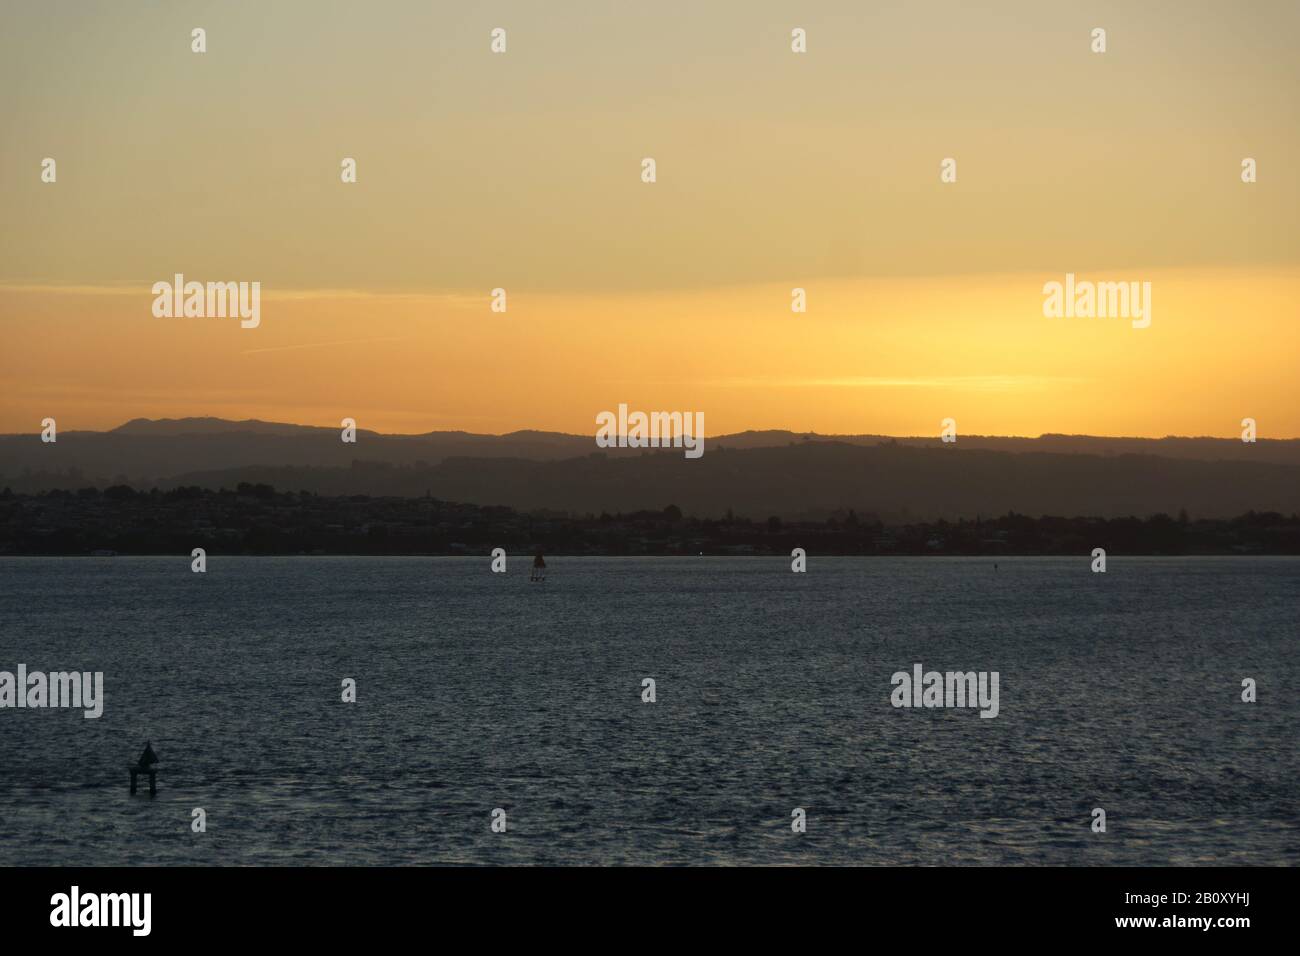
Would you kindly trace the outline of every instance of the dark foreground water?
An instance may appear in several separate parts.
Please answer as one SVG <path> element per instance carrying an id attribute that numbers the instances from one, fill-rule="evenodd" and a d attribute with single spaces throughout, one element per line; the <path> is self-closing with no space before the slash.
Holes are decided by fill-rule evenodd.
<path id="1" fill-rule="evenodd" d="M 1111 559 L 1106 575 L 1090 573 L 1087 559 L 971 559 L 812 558 L 807 574 L 791 574 L 788 559 L 552 559 L 548 582 L 529 584 L 525 559 L 513 559 L 508 575 L 489 574 L 487 559 L 213 558 L 205 575 L 190 573 L 188 558 L 0 559 L 0 670 L 103 670 L 106 702 L 98 721 L 69 710 L 0 710 L 0 864 L 814 863 L 819 864 L 1295 864 L 1300 861 L 1300 652 L 1300 559 Z M 1000 672 L 1000 715 L 981 720 L 976 710 L 894 709 L 890 676 L 918 662 L 932 669 Z M 150 737 L 163 764 L 158 798 L 128 797 L 126 767 Z M 1108 833 L 1090 832 L 1092 808 L 1106 809 Z M 1244 677 L 1258 681 L 1258 703 L 1240 701 Z M 357 680 L 358 702 L 341 703 L 342 679 Z M 656 679 L 657 703 L 641 703 L 642 678 Z M 790 831 L 793 808 L 807 810 L 807 833 Z M 206 809 L 207 833 L 191 832 L 193 808 Z M 491 832 L 493 808 L 507 811 L 507 833 Z"/>

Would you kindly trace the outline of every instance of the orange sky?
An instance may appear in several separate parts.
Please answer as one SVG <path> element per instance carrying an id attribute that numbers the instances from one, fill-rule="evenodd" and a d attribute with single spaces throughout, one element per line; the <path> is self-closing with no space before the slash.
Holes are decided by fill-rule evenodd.
<path id="1" fill-rule="evenodd" d="M 806 315 L 789 312 L 789 288 L 776 285 L 628 296 L 509 293 L 506 314 L 491 313 L 488 296 L 340 293 L 267 295 L 257 329 L 240 329 L 237 319 L 158 319 L 140 308 L 141 290 L 0 291 L 10 313 L 2 375 L 28 384 L 5 401 L 5 430 L 36 431 L 43 416 L 54 415 L 63 429 L 112 427 L 130 418 L 211 415 L 333 425 L 350 416 L 367 429 L 406 432 L 450 428 L 497 433 L 524 427 L 592 432 L 596 413 L 626 401 L 631 408 L 704 411 L 709 434 L 768 427 L 836 433 L 933 434 L 949 416 L 965 434 L 1237 435 L 1242 417 L 1256 418 L 1262 438 L 1300 436 L 1295 380 L 1300 274 L 1152 272 L 1152 326 L 1137 330 L 1125 319 L 1043 318 L 1040 275 L 810 282 Z"/>
<path id="2" fill-rule="evenodd" d="M 949 416 L 964 434 L 1238 435 L 1243 416 L 1257 419 L 1261 437 L 1300 437 L 1297 395 L 1300 184 L 1292 174 L 1300 148 L 1300 64 L 1287 39 L 1300 33 L 1300 10 L 1292 3 L 1093 3 L 1084 11 L 1032 2 L 898 4 L 743 2 L 549 6 L 511 1 L 485 5 L 280 3 L 17 4 L 0 39 L 0 88 L 24 91 L 0 104 L 0 432 L 35 432 L 52 415 L 63 429 L 112 427 L 130 418 L 205 415 L 336 425 L 344 416 L 379 431 L 548 429 L 592 433 L 596 413 L 618 407 L 705 412 L 708 434 L 764 428 L 933 435 Z M 1042 286 L 1069 271 L 1084 279 L 1150 281 L 1155 314 L 1148 330 L 1115 320 L 1044 318 Z M 150 286 L 179 272 L 198 281 L 261 281 L 262 325 L 242 330 L 234 319 L 154 319 Z M 488 52 L 491 27 L 509 29 L 508 52 Z M 342 157 L 358 159 L 358 183 L 339 182 Z M 808 54 L 790 52 L 791 27 L 808 30 Z M 208 30 L 208 53 L 190 53 L 192 27 Z M 507 288 L 508 313 L 488 310 L 492 288 Z M 790 313 L 793 286 L 807 289 L 808 313 Z M 1240 182 L 1244 156 L 1258 159 L 1259 182 Z M 957 183 L 939 182 L 939 162 L 957 158 Z M 1108 52 L 1089 51 L 1094 26 L 1108 29 Z M 643 156 L 657 159 L 658 182 L 639 181 Z M 57 159 L 57 183 L 40 182 L 42 158 Z"/>

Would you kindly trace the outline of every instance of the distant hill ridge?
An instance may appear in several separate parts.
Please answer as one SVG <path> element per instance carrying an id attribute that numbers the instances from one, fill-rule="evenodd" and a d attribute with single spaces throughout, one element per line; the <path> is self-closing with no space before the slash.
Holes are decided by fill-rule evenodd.
<path id="1" fill-rule="evenodd" d="M 756 431 L 706 438 L 703 458 L 688 461 L 680 450 L 598 449 L 591 436 L 525 430 L 499 436 L 446 431 L 402 436 L 359 430 L 356 444 L 343 443 L 336 428 L 268 422 L 198 418 L 154 421 L 138 419 L 107 432 L 60 432 L 56 443 L 42 443 L 36 434 L 0 436 L 0 485 L 21 493 L 126 483 L 138 488 L 196 485 L 216 489 L 246 482 L 333 495 L 434 496 L 445 500 L 582 514 L 680 507 L 687 513 L 818 518 L 848 509 L 893 520 L 973 517 L 1008 513 L 1113 517 L 1187 511 L 1195 517 L 1229 517 L 1252 511 L 1300 512 L 1300 440 L 1263 440 L 1249 445 L 1233 439 L 1172 437 L 1156 439 L 1055 435 L 1027 438 L 963 435 L 947 446 L 936 437 L 830 436 L 782 431 Z"/>
<path id="2" fill-rule="evenodd" d="M 1151 454 L 1166 457 L 1218 460 L 1268 461 L 1300 465 L 1300 439 L 1260 439 L 1252 445 L 1235 438 L 1171 436 L 1161 438 L 1090 436 L 1047 432 L 1039 437 L 961 435 L 953 447 L 1021 451 L 1048 451 L 1067 454 Z M 337 435 L 340 428 L 248 419 L 236 421 L 213 417 L 190 417 L 174 419 L 135 418 L 107 432 L 67 431 L 63 436 L 162 436 L 273 435 L 292 437 Z M 409 434 L 358 429 L 358 436 L 395 441 L 425 441 L 433 444 L 467 442 L 502 446 L 535 443 L 573 450 L 578 455 L 594 448 L 594 427 L 591 436 L 526 429 L 498 435 L 451 429 Z M 808 441 L 835 442 L 859 445 L 894 442 L 916 446 L 943 446 L 938 436 L 893 436 L 874 434 L 825 434 L 772 429 L 756 430 L 706 437 L 706 446 L 738 448 L 773 447 Z M 30 438 L 36 431 L 27 435 L 0 435 L 0 444 L 9 439 Z"/>

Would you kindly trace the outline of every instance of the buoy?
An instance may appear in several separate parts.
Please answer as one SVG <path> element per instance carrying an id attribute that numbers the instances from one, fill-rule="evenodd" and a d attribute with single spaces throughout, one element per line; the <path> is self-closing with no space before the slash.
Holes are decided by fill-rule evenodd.
<path id="1" fill-rule="evenodd" d="M 128 766 L 130 777 L 130 795 L 135 795 L 137 791 L 138 775 L 142 773 L 147 774 L 149 786 L 149 796 L 156 796 L 157 791 L 156 780 L 158 764 L 152 764 L 146 768 L 133 764 Z"/>
<path id="2" fill-rule="evenodd" d="M 130 777 L 130 794 L 135 795 L 137 791 L 138 774 L 143 773 L 148 775 L 150 796 L 156 796 L 156 776 L 158 765 L 158 758 L 151 745 L 151 741 L 147 741 L 144 750 L 136 763 L 128 766 Z"/>

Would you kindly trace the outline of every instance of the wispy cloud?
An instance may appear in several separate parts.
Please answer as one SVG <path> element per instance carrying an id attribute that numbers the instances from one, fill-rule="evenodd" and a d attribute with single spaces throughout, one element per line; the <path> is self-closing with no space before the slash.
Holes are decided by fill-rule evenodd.
<path id="1" fill-rule="evenodd" d="M 368 339 L 294 344 L 256 349 L 244 350 L 239 354 L 248 355 L 295 350 L 322 348 L 349 345 L 358 345 L 382 342 L 388 342 L 407 341 L 405 337 L 391 337 L 387 338 L 372 338 Z"/>
<path id="2" fill-rule="evenodd" d="M 966 376 L 863 376 L 796 378 L 735 378 L 715 379 L 693 383 L 716 388 L 802 388 L 955 389 L 973 391 L 996 392 L 1039 390 L 1066 384 L 1078 384 L 1088 382 L 1088 378 L 1008 375 Z M 662 382 L 653 384 L 668 385 L 693 384 L 685 382 Z"/>
<path id="3" fill-rule="evenodd" d="M 487 293 L 435 290 L 375 290 L 338 288 L 279 288 L 262 282 L 261 299 L 271 301 L 359 300 L 415 300 L 456 308 L 482 308 L 488 300 Z M 153 297 L 152 288 L 156 281 L 172 282 L 173 274 L 147 279 L 127 279 L 93 283 L 75 283 L 16 281 L 0 280 L 0 292 L 75 295 L 137 296 L 148 302 Z M 185 274 L 186 281 L 225 281 L 227 277 Z"/>
<path id="4" fill-rule="evenodd" d="M 907 388 L 930 389 L 961 389 L 977 391 L 1011 391 L 1039 389 L 1070 382 L 1083 382 L 1087 379 L 1038 376 L 1004 375 L 968 376 L 871 377 L 814 378 L 775 383 L 789 387 L 832 388 Z"/>

